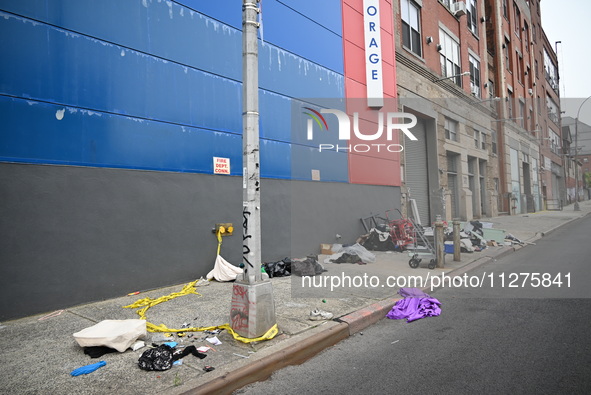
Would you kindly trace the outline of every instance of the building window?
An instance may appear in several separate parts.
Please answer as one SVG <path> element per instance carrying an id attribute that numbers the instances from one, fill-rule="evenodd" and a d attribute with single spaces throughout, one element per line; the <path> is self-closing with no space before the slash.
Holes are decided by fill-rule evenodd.
<path id="1" fill-rule="evenodd" d="M 505 39 L 504 48 L 504 54 L 506 66 L 506 69 L 511 72 L 512 70 L 510 55 L 510 41 L 507 39 Z"/>
<path id="2" fill-rule="evenodd" d="M 553 90 L 558 94 L 558 74 L 557 67 L 554 63 L 546 48 L 544 48 L 544 61 L 545 77 L 548 82 Z"/>
<path id="3" fill-rule="evenodd" d="M 547 112 L 548 118 L 554 122 L 554 123 L 558 124 L 559 120 L 559 108 L 555 101 L 549 96 L 551 95 L 547 95 L 546 100 L 547 108 Z"/>
<path id="4" fill-rule="evenodd" d="M 508 108 L 508 118 L 511 119 L 513 118 L 513 95 L 511 91 L 508 91 L 507 110 Z"/>
<path id="5" fill-rule="evenodd" d="M 467 0 L 467 22 L 469 30 L 478 37 L 478 22 L 477 1 L 475 0 Z"/>
<path id="6" fill-rule="evenodd" d="M 470 54 L 469 58 L 470 66 L 470 81 L 471 93 L 475 96 L 479 98 L 481 97 L 480 84 L 480 62 Z"/>
<path id="7" fill-rule="evenodd" d="M 560 139 L 559 135 L 550 129 L 549 128 L 550 148 L 551 152 L 556 153 L 554 154 L 559 154 L 560 146 Z"/>
<path id="8" fill-rule="evenodd" d="M 451 8 L 451 0 L 441 0 L 444 5 L 449 9 Z"/>
<path id="9" fill-rule="evenodd" d="M 508 9 L 507 0 L 503 0 L 503 16 L 506 18 L 508 18 Z"/>
<path id="10" fill-rule="evenodd" d="M 493 81 L 492 80 L 488 80 L 488 86 L 489 98 L 493 99 L 494 98 L 496 97 L 495 86 Z M 493 100 L 492 102 L 491 100 L 491 104 L 494 104 Z"/>
<path id="11" fill-rule="evenodd" d="M 520 37 L 521 31 L 521 14 L 519 9 L 516 3 L 514 3 L 514 15 L 515 19 L 514 22 L 514 26 L 515 34 L 519 37 Z"/>
<path id="12" fill-rule="evenodd" d="M 519 103 L 519 108 L 520 112 L 519 116 L 521 119 L 520 118 L 520 123 L 521 127 L 525 128 L 525 104 L 524 102 L 520 100 Z"/>
<path id="13" fill-rule="evenodd" d="M 451 211 L 451 218 L 457 218 L 459 213 L 459 204 L 460 200 L 458 194 L 458 188 L 459 184 L 458 179 L 458 163 L 459 155 L 451 152 L 447 152 L 447 187 L 450 195 Z"/>
<path id="14" fill-rule="evenodd" d="M 486 145 L 487 141 L 486 135 L 485 133 L 481 133 L 481 147 L 479 147 L 483 150 L 486 150 Z"/>
<path id="15" fill-rule="evenodd" d="M 444 30 L 440 29 L 439 35 L 441 48 L 440 53 L 441 70 L 442 76 L 447 77 L 455 76 L 453 79 L 457 85 L 462 86 L 462 80 L 460 75 L 460 45 L 450 36 Z"/>
<path id="16" fill-rule="evenodd" d="M 537 60 L 534 61 L 535 75 L 536 79 L 540 78 L 539 77 L 539 65 Z"/>
<path id="17" fill-rule="evenodd" d="M 474 129 L 474 144 L 475 148 L 479 148 L 480 146 L 480 131 Z"/>
<path id="18" fill-rule="evenodd" d="M 403 45 L 419 56 L 422 56 L 421 45 L 420 18 L 420 9 L 417 4 L 410 0 L 401 0 L 401 11 L 402 27 Z"/>
<path id="19" fill-rule="evenodd" d="M 529 25 L 524 20 L 524 29 L 525 47 L 526 51 L 529 52 L 529 44 L 530 46 L 529 39 Z"/>
<path id="20" fill-rule="evenodd" d="M 517 78 L 518 82 L 522 83 L 523 79 L 523 56 L 518 52 L 520 51 L 516 51 L 517 69 L 516 71 L 517 73 Z"/>
<path id="21" fill-rule="evenodd" d="M 532 24 L 532 32 L 533 42 L 535 43 L 537 42 L 537 38 L 536 25 L 534 24 Z"/>
<path id="22" fill-rule="evenodd" d="M 497 154 L 497 132 L 495 131 L 491 131 L 491 150 L 493 154 Z"/>
<path id="23" fill-rule="evenodd" d="M 446 117 L 445 120 L 444 126 L 445 132 L 445 138 L 449 140 L 456 141 L 457 141 L 457 136 L 458 122 Z"/>

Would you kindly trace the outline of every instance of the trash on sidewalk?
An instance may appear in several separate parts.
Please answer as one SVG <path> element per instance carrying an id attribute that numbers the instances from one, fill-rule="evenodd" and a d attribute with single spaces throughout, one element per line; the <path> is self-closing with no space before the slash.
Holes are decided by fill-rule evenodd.
<path id="1" fill-rule="evenodd" d="M 224 259 L 221 255 L 217 255 L 213 269 L 207 274 L 206 278 L 210 280 L 214 279 L 220 282 L 234 281 L 236 279 L 237 275 L 243 273 L 243 269 L 235 266 L 230 263 Z"/>
<path id="2" fill-rule="evenodd" d="M 356 243 L 350 246 L 343 246 L 341 250 L 330 256 L 324 260 L 324 263 L 356 263 L 361 262 L 365 264 L 370 263 L 374 263 L 376 259 L 376 255 L 369 251 L 363 246 L 358 243 Z"/>
<path id="3" fill-rule="evenodd" d="M 361 236 L 357 241 L 360 244 L 369 250 L 376 251 L 387 251 L 402 250 L 396 244 L 393 240 L 389 232 L 380 230 L 376 228 L 371 228 L 369 233 Z"/>
<path id="4" fill-rule="evenodd" d="M 164 344 L 144 351 L 138 360 L 138 365 L 140 369 L 150 371 L 160 371 L 169 370 L 172 366 L 174 362 L 190 354 L 201 359 L 205 358 L 207 354 L 200 353 L 193 344 L 181 350 L 177 350 L 174 348 Z"/>
<path id="5" fill-rule="evenodd" d="M 157 334 L 152 334 L 151 339 L 152 342 L 164 342 L 171 341 L 173 338 L 174 340 L 174 335 L 173 335 L 169 333 L 155 333 Z"/>
<path id="6" fill-rule="evenodd" d="M 292 274 L 299 276 L 314 276 L 320 274 L 327 270 L 319 264 L 315 255 L 309 255 L 306 259 L 302 260 L 292 260 Z"/>
<path id="7" fill-rule="evenodd" d="M 210 343 L 217 346 L 217 345 L 221 345 L 223 343 L 216 337 L 218 336 L 214 336 L 214 337 L 207 338 L 206 340 Z"/>
<path id="8" fill-rule="evenodd" d="M 102 367 L 106 365 L 106 361 L 100 361 L 100 362 L 93 364 L 87 365 L 76 369 L 71 372 L 71 376 L 77 376 L 91 373 Z"/>
<path id="9" fill-rule="evenodd" d="M 317 309 L 316 309 L 310 312 L 310 314 L 309 319 L 315 321 L 325 320 L 329 320 L 333 318 L 333 314 L 332 313 Z"/>
<path id="10" fill-rule="evenodd" d="M 209 372 L 215 370 L 215 368 L 211 366 L 206 366 L 202 369 L 206 372 Z"/>
<path id="11" fill-rule="evenodd" d="M 138 340 L 138 341 L 131 345 L 131 349 L 134 351 L 136 351 L 144 347 L 145 347 L 145 342 L 143 341 Z"/>
<path id="12" fill-rule="evenodd" d="M 226 330 L 231 334 L 234 339 L 244 343 L 249 343 L 272 339 L 279 333 L 278 324 L 273 325 L 265 334 L 257 338 L 246 338 L 241 336 L 227 323 L 219 325 L 207 327 L 194 327 L 178 329 L 169 328 L 164 324 L 156 325 L 147 321 L 146 313 L 149 308 L 164 302 L 183 296 L 190 294 L 201 296 L 196 290 L 196 284 L 200 281 L 196 280 L 185 285 L 181 291 L 162 296 L 155 299 L 148 297 L 140 299 L 129 305 L 122 308 L 139 308 L 136 312 L 145 324 L 148 331 L 153 332 L 200 332 L 218 330 Z"/>
<path id="13" fill-rule="evenodd" d="M 147 334 L 146 327 L 146 321 L 139 319 L 131 319 L 127 320 L 104 320 L 94 325 L 73 334 L 74 338 L 81 347 L 100 346 L 105 346 L 115 349 L 120 352 L 124 352 L 127 349 L 140 338 L 145 338 Z"/>
<path id="14" fill-rule="evenodd" d="M 103 346 L 93 346 L 89 347 L 84 347 L 84 354 L 88 355 L 93 359 L 101 357 L 106 354 L 108 353 L 117 352 L 117 350 L 109 347 Z"/>
<path id="15" fill-rule="evenodd" d="M 214 279 L 221 282 L 232 281 L 236 279 L 237 275 L 243 273 L 243 269 L 235 266 L 230 263 L 220 256 L 220 251 L 222 243 L 221 228 L 216 232 L 216 236 L 218 240 L 217 254 L 213 269 L 207 274 L 206 278 L 209 280 Z"/>
<path id="16" fill-rule="evenodd" d="M 517 238 L 512 235 L 513 234 L 508 233 L 505 237 L 505 240 L 510 240 L 508 241 L 515 242 L 517 244 L 525 244 L 524 242 Z"/>
<path id="17" fill-rule="evenodd" d="M 162 371 L 170 369 L 172 366 L 172 350 L 169 346 L 165 345 L 160 345 L 160 346 L 146 350 L 142 354 L 138 360 L 138 365 L 140 369 L 150 371 Z"/>
<path id="18" fill-rule="evenodd" d="M 65 310 L 59 310 L 54 312 L 53 312 L 42 317 L 38 319 L 40 321 L 51 318 L 56 317 L 62 314 Z"/>
<path id="19" fill-rule="evenodd" d="M 404 299 L 398 300 L 386 317 L 390 319 L 407 319 L 407 323 L 426 317 L 437 316 L 441 314 L 440 302 L 434 298 L 417 288 L 401 288 L 398 292 Z"/>
<path id="20" fill-rule="evenodd" d="M 265 271 L 269 276 L 271 278 L 275 277 L 290 276 L 292 269 L 292 262 L 290 258 L 287 257 L 280 261 L 263 263 L 263 267 Z"/>
<path id="21" fill-rule="evenodd" d="M 333 245 L 331 244 L 320 244 L 320 254 L 325 255 L 331 255 L 335 252 L 333 249 Z M 338 252 L 338 249 L 337 250 Z"/>

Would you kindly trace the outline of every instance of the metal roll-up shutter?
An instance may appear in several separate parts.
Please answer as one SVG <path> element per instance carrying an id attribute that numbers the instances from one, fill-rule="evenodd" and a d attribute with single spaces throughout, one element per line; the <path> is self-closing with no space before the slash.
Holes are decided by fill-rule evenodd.
<path id="1" fill-rule="evenodd" d="M 428 165 L 426 131 L 425 122 L 419 118 L 416 126 L 411 129 L 411 131 L 417 139 L 416 141 L 410 140 L 405 135 L 405 158 L 406 162 L 405 171 L 406 171 L 405 182 L 410 191 L 410 198 L 415 199 L 421 222 L 424 226 L 430 224 L 430 210 L 428 174 Z"/>

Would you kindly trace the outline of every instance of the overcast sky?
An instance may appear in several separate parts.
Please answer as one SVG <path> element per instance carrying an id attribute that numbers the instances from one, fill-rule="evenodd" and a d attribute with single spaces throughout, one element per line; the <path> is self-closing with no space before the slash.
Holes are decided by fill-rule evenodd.
<path id="1" fill-rule="evenodd" d="M 562 110 L 568 115 L 575 117 L 583 98 L 591 97 L 591 0 L 541 0 L 542 25 L 550 42 L 554 45 L 555 41 L 562 41 L 557 46 L 557 52 L 559 64 L 560 80 L 560 89 Z M 580 118 L 583 122 L 591 124 L 591 98 L 581 107 Z"/>

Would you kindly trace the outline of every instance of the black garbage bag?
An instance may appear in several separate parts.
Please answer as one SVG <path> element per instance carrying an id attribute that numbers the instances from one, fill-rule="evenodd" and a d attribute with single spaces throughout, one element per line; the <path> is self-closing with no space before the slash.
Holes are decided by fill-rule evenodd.
<path id="1" fill-rule="evenodd" d="M 369 234 L 367 238 L 362 244 L 366 249 L 374 251 L 392 251 L 397 250 L 397 246 L 393 241 L 389 233 L 384 241 L 382 236 L 380 237 L 380 233 L 374 229 L 372 229 Z M 380 232 L 383 235 L 388 232 Z"/>
<path id="2" fill-rule="evenodd" d="M 314 276 L 323 272 L 328 271 L 321 266 L 314 257 L 307 257 L 305 260 L 301 261 L 296 260 L 292 261 L 292 274 L 300 276 Z"/>
<path id="3" fill-rule="evenodd" d="M 331 260 L 331 262 L 338 263 L 361 263 L 362 261 L 360 257 L 358 255 L 354 254 L 350 254 L 345 252 L 339 257 L 337 259 Z"/>
<path id="4" fill-rule="evenodd" d="M 171 368 L 173 363 L 173 349 L 167 345 L 163 344 L 154 348 L 144 351 L 140 357 L 138 361 L 138 365 L 142 370 L 153 371 L 162 371 L 167 370 Z"/>
<path id="5" fill-rule="evenodd" d="M 291 275 L 292 266 L 292 262 L 290 258 L 287 257 L 280 261 L 264 263 L 263 265 L 264 269 L 270 278 L 276 277 L 289 276 Z"/>

